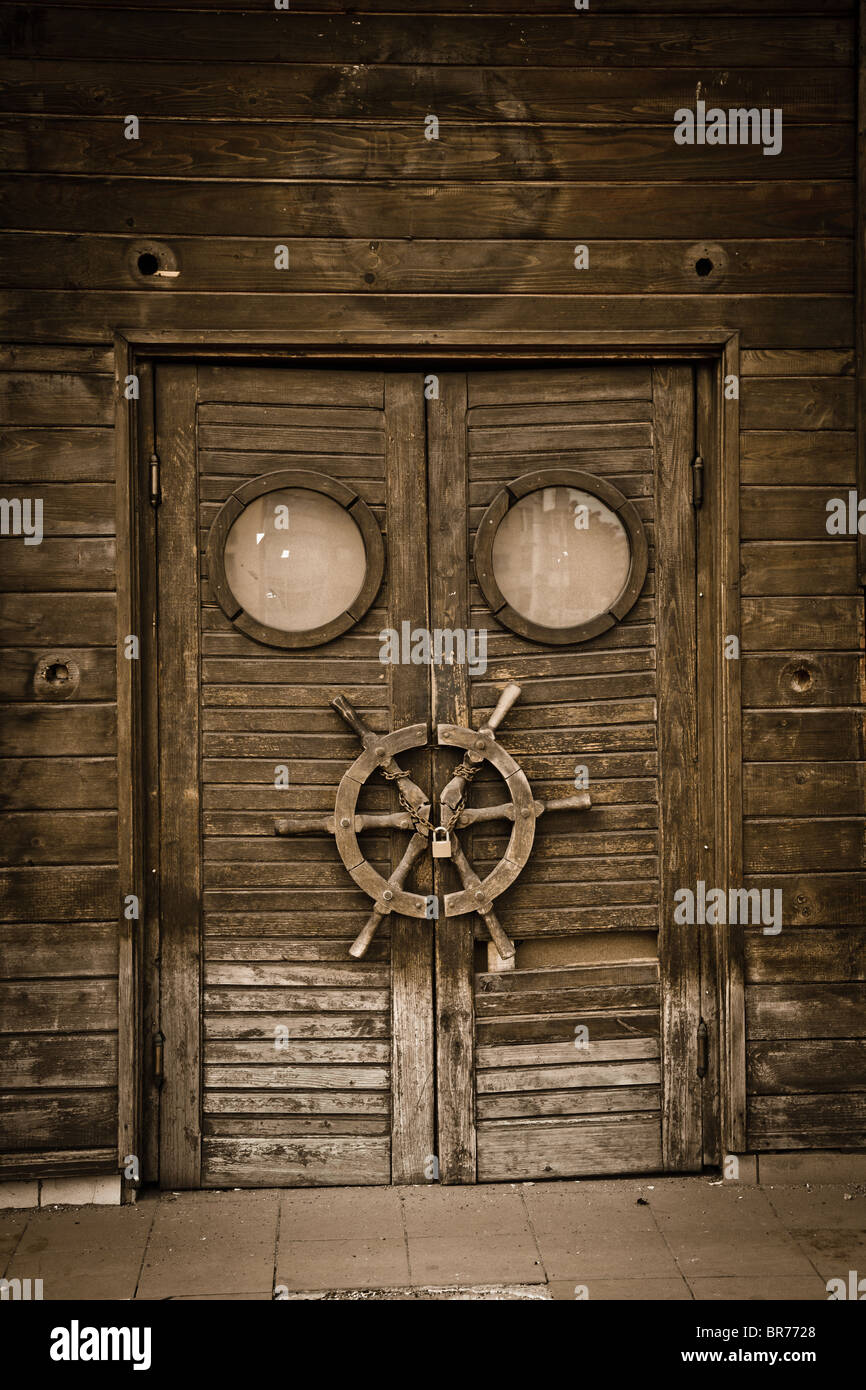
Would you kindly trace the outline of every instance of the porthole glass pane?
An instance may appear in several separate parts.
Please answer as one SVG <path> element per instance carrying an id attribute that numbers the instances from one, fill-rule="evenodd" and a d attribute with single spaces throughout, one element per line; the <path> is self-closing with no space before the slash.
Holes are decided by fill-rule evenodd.
<path id="1" fill-rule="evenodd" d="M 528 494 L 507 510 L 494 536 L 492 561 L 495 579 L 508 604 L 524 618 L 545 627 L 566 628 L 582 624 L 608 611 L 625 586 L 630 568 L 630 545 L 627 531 L 615 513 L 597 497 L 574 487 L 550 486 Z"/>
<path id="2" fill-rule="evenodd" d="M 357 597 L 363 585 L 366 568 L 366 553 L 361 531 L 350 514 L 329 496 L 308 489 L 290 488 L 265 493 L 248 504 L 229 530 L 224 549 L 225 577 L 238 604 L 254 619 L 280 631 L 303 631 L 320 627 L 342 614 Z"/>

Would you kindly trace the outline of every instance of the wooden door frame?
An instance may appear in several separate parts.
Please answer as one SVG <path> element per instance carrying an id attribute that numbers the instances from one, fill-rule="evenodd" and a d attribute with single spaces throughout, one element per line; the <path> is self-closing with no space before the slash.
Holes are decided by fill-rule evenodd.
<path id="1" fill-rule="evenodd" d="M 739 635 L 739 400 L 723 390 L 726 379 L 739 380 L 739 332 L 731 328 L 659 330 L 655 332 L 527 332 L 517 327 L 517 305 L 510 328 L 481 331 L 457 328 L 368 331 L 326 328 L 277 337 L 273 333 L 122 329 L 115 334 L 117 563 L 119 862 L 119 1068 L 118 1163 L 122 1171 L 128 1154 L 141 1154 L 143 1054 L 148 1041 L 143 1029 L 145 956 L 140 936 L 121 911 L 125 893 L 139 891 L 143 912 L 148 911 L 144 887 L 142 723 L 144 715 L 139 663 L 124 659 L 124 638 L 140 627 L 142 580 L 139 552 L 147 511 L 143 488 L 148 429 L 144 399 L 126 399 L 125 382 L 134 377 L 146 385 L 150 362 L 226 359 L 312 366 L 374 364 L 404 372 L 444 364 L 466 369 L 495 365 L 576 366 L 589 360 L 693 361 L 696 365 L 696 446 L 706 463 L 698 564 L 712 601 L 698 630 L 699 658 L 715 677 L 698 687 L 699 753 L 702 765 L 716 769 L 711 801 L 704 787 L 702 823 L 712 884 L 725 888 L 742 885 L 741 663 L 724 659 L 724 638 Z M 702 939 L 701 1007 L 710 1031 L 709 1071 L 704 1088 L 704 1116 L 712 1138 L 703 1155 L 708 1162 L 745 1149 L 745 1035 L 742 934 L 740 928 L 718 927 Z M 475 1181 L 458 1143 L 441 1177 L 443 1181 Z M 461 1006 L 458 1011 L 461 1046 L 472 1052 L 473 1015 Z M 396 1166 L 394 1181 L 418 1181 L 418 1152 Z"/>

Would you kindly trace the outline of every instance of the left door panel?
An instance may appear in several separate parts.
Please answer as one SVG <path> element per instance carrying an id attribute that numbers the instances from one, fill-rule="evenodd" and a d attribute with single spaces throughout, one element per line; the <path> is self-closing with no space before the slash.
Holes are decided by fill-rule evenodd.
<path id="1" fill-rule="evenodd" d="M 334 574 L 309 562 L 335 518 L 327 490 L 358 494 L 384 533 L 424 522 L 412 514 L 413 496 L 424 497 L 424 430 L 412 428 L 419 393 L 399 387 L 407 378 L 371 372 L 168 365 L 156 369 L 156 440 L 163 479 L 157 517 L 157 667 L 159 720 L 160 932 L 159 1027 L 164 1037 L 164 1082 L 159 1096 L 161 1186 L 355 1185 L 392 1180 L 391 1112 L 417 1114 L 413 1154 L 396 1145 L 392 1178 L 407 1181 L 432 1150 L 432 1096 L 413 1092 L 429 1074 L 432 1039 L 431 947 L 424 925 L 387 919 L 363 961 L 350 959 L 347 948 L 370 910 L 369 900 L 351 883 L 325 826 L 341 776 L 361 749 L 329 702 L 342 693 L 376 731 L 427 718 L 423 669 L 382 665 L 380 631 L 409 617 L 426 601 L 426 575 L 389 557 L 385 578 L 364 614 L 316 646 L 294 642 L 303 613 L 281 612 L 280 565 L 307 556 L 310 592 L 301 599 L 320 626 Z M 233 494 L 255 491 L 255 479 L 291 472 L 279 496 L 284 534 L 278 547 L 252 514 L 225 547 L 227 568 L 254 620 L 262 606 L 288 625 L 282 646 L 222 602 L 208 549 L 214 522 Z M 401 843 L 377 831 L 363 840 L 366 857 L 387 878 Z M 321 816 L 322 830 L 288 840 L 275 835 L 275 820 L 292 812 Z M 381 781 L 365 788 L 359 811 L 392 810 L 392 791 Z M 395 1027 L 412 1028 L 409 1049 L 393 1034 Z"/>

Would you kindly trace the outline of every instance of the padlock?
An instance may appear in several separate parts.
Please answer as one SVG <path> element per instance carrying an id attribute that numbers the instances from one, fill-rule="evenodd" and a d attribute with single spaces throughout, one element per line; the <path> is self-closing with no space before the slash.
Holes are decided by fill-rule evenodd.
<path id="1" fill-rule="evenodd" d="M 443 825 L 434 828 L 432 836 L 432 853 L 434 858 L 450 858 L 452 853 L 451 846 L 450 831 Z"/>

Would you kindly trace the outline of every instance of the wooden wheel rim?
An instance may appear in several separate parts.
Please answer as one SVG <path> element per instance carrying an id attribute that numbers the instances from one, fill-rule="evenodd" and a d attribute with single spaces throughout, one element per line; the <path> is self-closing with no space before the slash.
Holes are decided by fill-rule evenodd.
<path id="1" fill-rule="evenodd" d="M 504 856 L 477 888 L 444 895 L 445 916 L 457 916 L 486 907 L 516 880 L 526 863 L 533 845 L 537 812 L 530 785 L 522 769 L 491 733 L 453 725 L 439 725 L 437 730 L 438 744 L 458 747 L 474 753 L 477 758 L 489 761 L 503 776 L 514 808 L 514 820 L 510 838 Z"/>
<path id="2" fill-rule="evenodd" d="M 425 897 L 400 889 L 390 888 L 387 881 L 369 863 L 362 853 L 354 826 L 357 802 L 361 789 L 382 760 L 373 748 L 364 751 L 345 772 L 337 789 L 334 817 L 335 842 L 345 867 L 355 883 L 387 912 L 395 912 L 410 917 L 423 918 L 427 916 L 427 902 Z M 428 741 L 428 729 L 424 723 L 400 728 L 376 738 L 376 747 L 384 750 L 385 756 L 394 756 L 409 749 L 426 745 Z M 391 895 L 387 898 L 383 897 L 386 891 Z"/>

